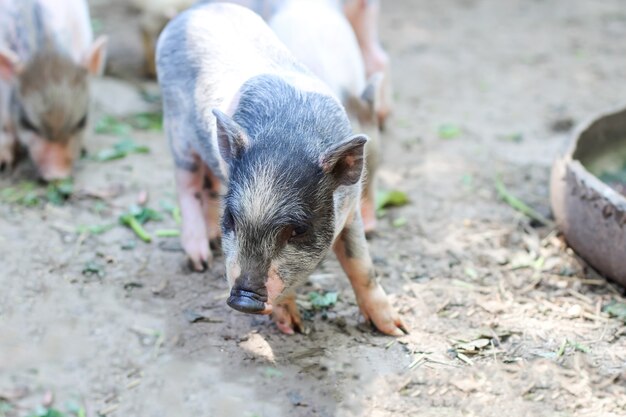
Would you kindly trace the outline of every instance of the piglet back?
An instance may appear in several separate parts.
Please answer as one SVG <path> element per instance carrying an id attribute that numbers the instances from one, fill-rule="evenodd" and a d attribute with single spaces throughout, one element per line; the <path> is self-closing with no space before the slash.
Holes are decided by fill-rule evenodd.
<path id="1" fill-rule="evenodd" d="M 66 0 L 62 1 L 54 0 L 0 0 L 0 47 L 11 50 L 23 61 L 27 61 L 40 50 L 50 47 L 70 57 L 77 63 L 82 60 L 93 40 L 93 36 L 89 17 L 88 6 L 85 0 Z"/>

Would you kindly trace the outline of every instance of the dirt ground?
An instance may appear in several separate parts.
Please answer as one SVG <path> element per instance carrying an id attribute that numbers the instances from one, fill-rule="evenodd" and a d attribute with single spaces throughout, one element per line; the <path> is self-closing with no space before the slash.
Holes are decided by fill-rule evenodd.
<path id="1" fill-rule="evenodd" d="M 219 257 L 210 273 L 190 273 L 176 238 L 156 238 L 151 244 L 138 241 L 129 229 L 118 227 L 98 235 L 76 232 L 78 226 L 112 224 L 143 190 L 150 194 L 149 206 L 159 209 L 161 201 L 174 201 L 173 165 L 161 132 L 136 130 L 130 136 L 151 151 L 110 162 L 80 161 L 73 197 L 64 205 L 41 204 L 35 207 L 0 202 L 0 417 L 25 416 L 53 395 L 56 407 L 64 411 L 69 401 L 77 403 L 88 417 L 103 415 L 131 417 L 182 416 L 306 417 L 311 416 L 626 416 L 626 326 L 601 310 L 612 300 L 624 302 L 623 289 L 598 277 L 547 227 L 538 228 L 498 198 L 494 184 L 499 175 L 510 191 L 548 216 L 548 181 L 551 162 L 575 124 L 624 102 L 626 12 L 622 1 L 546 0 L 384 0 L 381 35 L 393 61 L 396 102 L 395 115 L 384 138 L 383 187 L 407 192 L 411 203 L 388 211 L 370 245 L 380 277 L 412 333 L 397 340 L 379 335 L 361 323 L 352 291 L 336 260 L 330 256 L 300 291 L 304 307 L 311 291 L 337 291 L 340 299 L 330 310 L 305 313 L 307 334 L 281 335 L 267 318 L 243 315 L 227 307 L 223 260 Z M 111 72 L 120 73 L 139 67 L 139 35 L 124 2 L 96 1 L 93 12 L 101 31 L 111 33 Z M 152 109 L 138 94 L 141 85 L 154 93 L 154 84 L 107 79 L 96 84 L 97 115 L 123 116 Z M 120 140 L 116 135 L 92 135 L 86 144 L 90 155 Z M 34 174 L 26 164 L 0 181 L 0 188 L 13 187 Z M 147 230 L 177 227 L 168 215 L 162 222 L 147 223 Z"/>

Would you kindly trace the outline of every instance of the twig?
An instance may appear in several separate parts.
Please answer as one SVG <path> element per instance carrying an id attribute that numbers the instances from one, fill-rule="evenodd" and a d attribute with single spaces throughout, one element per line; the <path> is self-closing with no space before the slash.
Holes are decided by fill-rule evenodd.
<path id="1" fill-rule="evenodd" d="M 99 415 L 105 416 L 112 413 L 118 409 L 119 408 L 119 404 L 114 404 L 110 406 L 103 409 L 98 412 Z"/>
<path id="2" fill-rule="evenodd" d="M 501 199 L 510 206 L 528 217 L 541 223 L 546 226 L 552 228 L 556 227 L 554 223 L 529 206 L 521 200 L 509 192 L 500 178 L 496 176 L 495 185 L 496 189 Z"/>
<path id="3" fill-rule="evenodd" d="M 140 379 L 141 378 L 130 381 L 126 386 L 126 389 L 130 389 L 128 390 L 135 388 L 141 384 L 142 380 Z"/>
<path id="4" fill-rule="evenodd" d="M 441 311 L 445 310 L 450 303 L 451 302 L 450 298 L 446 298 L 444 302 L 439 306 L 436 309 L 436 313 L 440 313 Z"/>
<path id="5" fill-rule="evenodd" d="M 610 321 L 610 319 L 606 317 L 600 316 L 592 313 L 586 312 L 588 311 L 583 311 L 582 314 L 583 317 L 589 320 L 596 321 L 601 321 L 606 322 Z"/>
<path id="6" fill-rule="evenodd" d="M 410 370 L 411 369 L 418 366 L 419 365 L 421 365 L 420 362 L 424 363 L 422 361 L 426 362 L 428 359 L 425 354 L 420 354 L 422 355 L 419 355 L 409 364 L 407 368 Z"/>
<path id="7" fill-rule="evenodd" d="M 592 286 L 605 286 L 607 283 L 607 281 L 603 279 L 581 279 L 578 281 L 582 284 Z"/>
<path id="8" fill-rule="evenodd" d="M 540 275 L 536 278 L 529 284 L 525 287 L 520 290 L 518 294 L 523 295 L 529 292 L 535 288 L 540 284 L 543 278 Z"/>
<path id="9" fill-rule="evenodd" d="M 593 305 L 593 300 L 590 298 L 584 295 L 579 292 L 572 289 L 569 289 L 568 291 L 570 295 L 588 304 L 589 305 Z"/>
<path id="10" fill-rule="evenodd" d="M 456 354 L 458 359 L 459 359 L 471 366 L 473 366 L 473 362 L 469 357 L 462 353 L 458 352 Z"/>
<path id="11" fill-rule="evenodd" d="M 436 364 L 453 367 L 456 368 L 460 368 L 460 366 L 450 363 L 434 360 L 428 357 L 426 357 L 425 360 L 426 362 Z"/>

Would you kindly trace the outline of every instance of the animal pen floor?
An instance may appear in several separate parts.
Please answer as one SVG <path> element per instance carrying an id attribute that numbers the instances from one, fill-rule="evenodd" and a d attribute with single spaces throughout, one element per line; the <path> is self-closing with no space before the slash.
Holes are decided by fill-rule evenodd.
<path id="1" fill-rule="evenodd" d="M 537 227 L 500 200 L 494 184 L 499 177 L 510 191 L 542 213 L 549 214 L 548 181 L 551 162 L 569 134 L 571 125 L 624 102 L 626 14 L 622 1 L 492 0 L 384 0 L 381 37 L 393 60 L 396 112 L 384 137 L 383 188 L 406 191 L 411 203 L 388 211 L 370 245 L 381 279 L 412 333 L 399 339 L 384 337 L 360 324 L 353 294 L 334 257 L 329 257 L 300 292 L 308 333 L 285 337 L 265 317 L 244 316 L 225 306 L 224 260 L 218 257 L 210 273 L 189 273 L 176 238 L 157 238 L 151 243 L 139 242 L 128 228 L 116 227 L 101 234 L 77 233 L 76 226 L 115 224 L 119 215 L 146 190 L 151 208 L 175 201 L 172 162 L 161 130 L 134 129 L 127 135 L 151 151 L 108 162 L 85 159 L 79 163 L 74 195 L 65 205 L 42 204 L 32 207 L 2 201 L 0 211 L 0 416 L 26 416 L 54 393 L 55 407 L 65 412 L 68 402 L 84 407 L 87 416 L 295 416 L 620 416 L 626 414 L 626 326 L 602 310 L 612 300 L 624 302 L 623 289 L 598 277 L 548 227 Z M 129 59 L 138 62 L 141 41 L 123 1 L 94 1 L 94 15 L 104 31 L 111 30 L 111 67 L 121 72 Z M 121 118 L 151 109 L 137 91 L 146 85 L 111 79 L 96 83 L 98 118 L 106 114 Z M 90 136 L 86 146 L 91 155 L 118 142 L 125 132 L 109 128 L 111 133 Z M 311 293 L 338 292 L 338 302 L 326 311 L 314 310 L 308 300 Z M 26 165 L 0 181 L 0 189 L 17 186 L 33 172 Z M 177 226 L 167 214 L 163 221 L 146 224 L 149 231 Z"/>

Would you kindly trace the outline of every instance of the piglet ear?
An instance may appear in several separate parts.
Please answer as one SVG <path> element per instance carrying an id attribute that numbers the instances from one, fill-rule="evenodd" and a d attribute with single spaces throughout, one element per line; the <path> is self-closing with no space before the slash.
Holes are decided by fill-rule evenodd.
<path id="1" fill-rule="evenodd" d="M 355 135 L 339 143 L 333 145 L 326 150 L 320 158 L 320 165 L 324 173 L 330 175 L 334 178 L 338 185 L 350 185 L 354 184 L 360 180 L 364 162 L 364 147 L 368 139 L 366 135 Z"/>
<path id="2" fill-rule="evenodd" d="M 243 128 L 227 115 L 218 109 L 211 110 L 216 118 L 218 144 L 222 158 L 228 163 L 232 160 L 240 157 L 249 146 L 249 139 Z"/>
<path id="3" fill-rule="evenodd" d="M 98 76 L 102 75 L 104 71 L 106 59 L 106 49 L 108 41 L 107 36 L 99 36 L 89 48 L 83 59 L 83 65 L 91 75 Z"/>
<path id="4" fill-rule="evenodd" d="M 4 48 L 0 48 L 0 79 L 8 81 L 12 80 L 21 72 L 22 66 L 19 57 L 12 51 Z"/>

